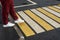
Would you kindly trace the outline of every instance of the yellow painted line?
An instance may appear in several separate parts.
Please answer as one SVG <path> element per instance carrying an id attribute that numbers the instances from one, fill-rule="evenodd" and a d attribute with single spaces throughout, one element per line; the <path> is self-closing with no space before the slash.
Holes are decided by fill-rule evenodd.
<path id="1" fill-rule="evenodd" d="M 25 22 L 20 24 L 19 22 L 18 25 L 25 35 L 25 36 L 29 37 L 28 36 L 36 35 L 35 34 L 31 29 L 30 27 L 29 29 L 29 27 Z M 17 13 L 18 18 L 20 18 L 18 15 Z"/>
<path id="2" fill-rule="evenodd" d="M 44 14 L 48 16 L 56 21 L 60 23 L 60 18 L 57 17 L 51 13 L 46 11 L 47 10 L 45 10 L 41 8 L 37 8 L 37 10 L 38 10 Z"/>
<path id="3" fill-rule="evenodd" d="M 52 10 L 46 7 L 42 7 L 43 9 L 57 16 L 58 17 L 60 17 L 60 14 L 59 13 Z M 56 5 L 56 7 L 57 7 L 57 6 Z"/>
<path id="4" fill-rule="evenodd" d="M 57 8 L 60 9 L 60 6 L 55 6 L 57 5 L 53 6 Z"/>
<path id="5" fill-rule="evenodd" d="M 30 26 L 37 34 L 40 33 L 44 32 L 46 31 L 42 28 L 40 27 L 42 26 L 40 26 L 28 16 L 22 11 L 19 11 L 18 14 L 27 22 Z"/>
<path id="6" fill-rule="evenodd" d="M 31 9 L 32 13 L 33 12 L 40 17 L 46 21 L 50 24 L 54 26 L 56 28 L 60 28 L 60 24 L 59 24 L 53 20 L 43 14 L 35 9 Z"/>
<path id="7" fill-rule="evenodd" d="M 46 22 L 40 18 L 38 17 L 29 10 L 25 10 L 24 12 L 37 22 L 44 28 L 48 31 L 54 29 L 53 27 Z"/>
<path id="8" fill-rule="evenodd" d="M 55 11 L 60 13 L 60 9 L 54 8 L 53 6 L 49 6 L 47 7 Z"/>

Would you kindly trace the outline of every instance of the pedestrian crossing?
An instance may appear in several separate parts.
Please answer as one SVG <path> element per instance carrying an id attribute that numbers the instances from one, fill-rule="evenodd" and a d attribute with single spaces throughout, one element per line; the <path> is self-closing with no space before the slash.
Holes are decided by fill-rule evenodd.
<path id="1" fill-rule="evenodd" d="M 52 6 L 49 6 L 47 7 L 55 11 L 60 13 L 60 10 Z"/>
<path id="2" fill-rule="evenodd" d="M 60 9 L 60 7 L 58 6 L 53 6 L 55 7 L 59 9 Z"/>
<path id="3" fill-rule="evenodd" d="M 45 15 L 49 17 L 59 23 L 60 23 L 60 18 L 57 17 L 51 13 L 41 8 L 37 8 L 37 10 L 41 12 Z"/>
<path id="4" fill-rule="evenodd" d="M 23 33 L 26 37 L 33 36 L 37 34 L 39 34 L 47 31 L 51 31 L 57 28 L 60 28 L 60 5 L 55 5 L 53 6 L 41 7 L 33 9 L 29 9 L 21 11 L 19 11 L 16 13 L 19 19 L 20 18 L 24 19 L 25 22 L 20 24 L 21 23 L 17 23 L 17 24 Z"/>

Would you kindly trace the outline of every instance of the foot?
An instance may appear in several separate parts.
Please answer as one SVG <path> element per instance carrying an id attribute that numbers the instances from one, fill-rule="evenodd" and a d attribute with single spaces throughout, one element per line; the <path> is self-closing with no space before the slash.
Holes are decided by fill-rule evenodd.
<path id="1" fill-rule="evenodd" d="M 15 19 L 15 23 L 23 23 L 25 21 L 21 19 L 17 19 L 16 21 Z"/>
<path id="2" fill-rule="evenodd" d="M 16 25 L 10 22 L 8 22 L 8 24 L 2 26 L 5 27 L 14 27 L 12 26 Z"/>

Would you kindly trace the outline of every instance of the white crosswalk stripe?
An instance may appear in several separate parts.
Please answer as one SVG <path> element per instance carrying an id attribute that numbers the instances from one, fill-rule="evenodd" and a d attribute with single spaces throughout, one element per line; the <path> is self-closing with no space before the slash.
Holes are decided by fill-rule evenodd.
<path id="1" fill-rule="evenodd" d="M 22 17 L 23 17 L 24 20 L 30 25 L 33 30 L 35 30 L 36 33 L 41 33 L 46 31 L 40 27 L 42 26 L 40 26 L 36 23 L 30 18 L 22 11 L 21 11 L 17 13 Z"/>
<path id="2" fill-rule="evenodd" d="M 59 10 L 60 8 L 60 7 L 55 5 L 54 7 L 58 8 Z"/>
<path id="3" fill-rule="evenodd" d="M 37 15 L 45 20 L 56 28 L 60 28 L 60 24 L 59 24 L 46 16 L 43 14 L 39 12 L 35 9 L 31 9 L 31 11 L 35 13 Z"/>
<path id="4" fill-rule="evenodd" d="M 55 15 L 59 17 L 60 17 L 60 13 L 58 13 L 46 7 L 42 7 L 42 8 Z"/>

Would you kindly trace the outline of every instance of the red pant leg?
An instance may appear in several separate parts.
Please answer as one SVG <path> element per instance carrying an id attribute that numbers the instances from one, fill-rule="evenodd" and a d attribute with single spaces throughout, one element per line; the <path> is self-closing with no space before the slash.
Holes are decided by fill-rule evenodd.
<path id="1" fill-rule="evenodd" d="M 2 8 L 2 18 L 3 24 L 7 24 L 8 22 L 8 17 L 9 9 L 9 5 L 8 0 L 1 0 Z"/>
<path id="2" fill-rule="evenodd" d="M 10 13 L 12 17 L 16 20 L 19 18 L 17 17 L 14 9 L 13 0 L 1 0 L 2 8 L 2 18 L 3 24 L 7 24 L 8 22 L 8 13 Z"/>
<path id="3" fill-rule="evenodd" d="M 17 20 L 18 18 L 15 11 L 14 6 L 14 0 L 9 0 L 11 1 L 10 6 L 10 14 L 14 20 Z"/>

